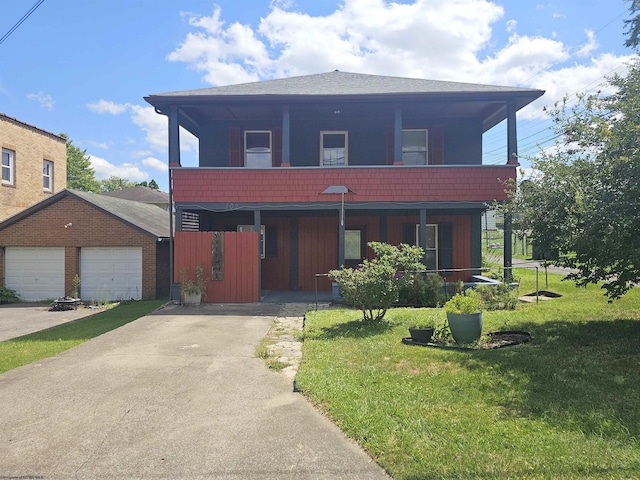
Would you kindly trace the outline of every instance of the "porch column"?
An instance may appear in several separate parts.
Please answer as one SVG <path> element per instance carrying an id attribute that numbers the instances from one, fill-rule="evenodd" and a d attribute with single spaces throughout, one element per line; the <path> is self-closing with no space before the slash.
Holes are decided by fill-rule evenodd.
<path id="1" fill-rule="evenodd" d="M 292 216 L 290 220 L 290 229 L 291 251 L 291 268 L 290 272 L 291 276 L 290 286 L 292 291 L 296 291 L 299 290 L 299 254 L 298 247 L 299 241 L 298 220 L 298 216 Z"/>
<path id="2" fill-rule="evenodd" d="M 261 283 L 262 285 L 261 277 L 262 269 L 261 246 L 262 248 L 261 227 L 261 210 L 254 210 L 254 227 L 258 234 L 258 292 L 262 291 Z"/>
<path id="3" fill-rule="evenodd" d="M 282 132 L 282 152 L 281 167 L 290 167 L 290 115 L 288 106 L 284 106 L 283 109 Z"/>
<path id="4" fill-rule="evenodd" d="M 398 106 L 396 106 L 394 112 L 394 165 L 403 165 L 402 156 L 402 109 Z"/>
<path id="5" fill-rule="evenodd" d="M 179 124 L 178 114 L 179 108 L 175 105 L 170 106 L 169 119 L 169 127 L 168 131 L 169 135 L 169 166 L 181 166 L 180 153 L 180 147 Z"/>
<path id="6" fill-rule="evenodd" d="M 427 212 L 425 208 L 419 210 L 419 246 L 424 249 L 427 245 L 427 229 L 426 224 Z M 426 251 L 422 259 L 422 263 L 426 266 Z"/>
<path id="7" fill-rule="evenodd" d="M 381 214 L 379 218 L 380 237 L 379 241 L 383 243 L 387 243 L 387 215 L 385 214 Z"/>
<path id="8" fill-rule="evenodd" d="M 507 104 L 507 154 L 508 152 L 507 164 L 519 164 L 518 155 L 517 137 L 516 118 L 516 107 L 515 102 L 509 101 Z"/>
<path id="9" fill-rule="evenodd" d="M 339 255 L 338 264 L 338 268 L 340 268 L 344 265 L 345 261 L 345 227 L 344 210 L 345 209 L 341 208 L 338 210 L 339 214 L 339 230 L 338 241 L 339 239 L 338 250 Z"/>
<path id="10" fill-rule="evenodd" d="M 518 158 L 516 119 L 516 109 L 515 102 L 511 101 L 507 103 L 507 151 L 508 155 L 507 164 L 517 165 L 519 163 Z M 512 282 L 512 217 L 510 213 L 504 213 L 504 237 L 503 241 L 504 247 L 503 253 L 504 261 L 504 275 L 505 281 Z"/>
<path id="11" fill-rule="evenodd" d="M 169 252 L 170 300 L 179 300 L 180 296 L 178 284 L 174 284 L 174 231 L 173 208 L 173 196 L 172 167 L 181 167 L 180 154 L 180 147 L 178 109 L 177 105 L 171 105 L 169 110 L 168 119 L 168 159 L 169 163 L 168 176 L 169 202 Z"/>
<path id="12" fill-rule="evenodd" d="M 475 275 L 482 274 L 482 211 L 477 211 L 472 213 L 470 218 L 471 222 L 470 228 L 471 232 L 471 266 L 474 270 L 471 272 Z"/>
<path id="13" fill-rule="evenodd" d="M 182 215 L 183 209 L 178 207 L 175 207 L 175 231 L 178 232 L 182 231 Z"/>

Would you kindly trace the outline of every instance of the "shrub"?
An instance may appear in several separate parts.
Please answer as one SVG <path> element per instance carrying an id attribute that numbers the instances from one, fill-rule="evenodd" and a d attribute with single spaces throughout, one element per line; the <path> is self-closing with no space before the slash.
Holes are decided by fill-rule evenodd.
<path id="1" fill-rule="evenodd" d="M 496 285 L 478 285 L 475 290 L 480 296 L 484 305 L 487 310 L 515 310 L 518 303 L 518 298 L 517 289 L 511 289 L 508 284 L 503 283 Z"/>
<path id="2" fill-rule="evenodd" d="M 0 287 L 0 304 L 13 303 L 20 302 L 20 299 L 16 292 L 10 289 L 4 287 Z"/>
<path id="3" fill-rule="evenodd" d="M 424 253 L 421 248 L 404 244 L 397 246 L 376 242 L 371 242 L 367 244 L 374 250 L 376 257 L 371 260 L 364 260 L 357 268 L 347 268 L 329 271 L 329 277 L 340 285 L 342 297 L 347 302 L 362 310 L 364 320 L 375 321 L 383 319 L 389 307 L 398 301 L 400 289 L 413 280 L 397 272 L 422 270 L 425 268 L 419 262 Z"/>
<path id="4" fill-rule="evenodd" d="M 476 291 L 468 290 L 462 293 L 458 293 L 445 303 L 444 307 L 446 313 L 463 314 L 470 314 L 482 311 L 482 301 L 480 296 Z"/>
<path id="5" fill-rule="evenodd" d="M 435 307 L 441 305 L 444 296 L 441 289 L 444 284 L 443 278 L 436 274 L 431 274 L 425 275 L 420 272 L 415 272 L 402 275 L 409 277 L 400 287 L 399 296 L 399 303 L 403 305 L 408 305 L 426 307 Z"/>

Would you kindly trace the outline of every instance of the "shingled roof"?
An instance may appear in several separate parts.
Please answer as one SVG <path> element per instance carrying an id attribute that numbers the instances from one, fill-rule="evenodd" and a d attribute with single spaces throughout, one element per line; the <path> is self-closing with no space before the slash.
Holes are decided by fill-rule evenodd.
<path id="1" fill-rule="evenodd" d="M 533 89 L 455 82 L 373 75 L 343 72 L 336 70 L 331 72 L 233 85 L 163 93 L 148 96 L 144 98 L 151 103 L 154 98 L 161 100 L 165 97 L 237 97 L 270 95 L 291 96 L 395 95 L 406 94 L 453 94 L 504 93 L 532 95 L 536 97 L 542 95 L 542 91 Z"/>
<path id="2" fill-rule="evenodd" d="M 116 190 L 109 192 L 103 192 L 102 195 L 124 199 L 139 202 L 151 204 L 169 204 L 169 197 L 168 193 L 143 186 L 136 186 L 128 188 L 120 190 Z"/>
<path id="3" fill-rule="evenodd" d="M 86 202 L 101 210 L 134 227 L 158 238 L 169 238 L 169 213 L 155 205 L 106 196 L 89 192 L 65 189 L 52 196 L 24 210 L 0 223 L 0 230 L 64 198 L 74 197 Z"/>

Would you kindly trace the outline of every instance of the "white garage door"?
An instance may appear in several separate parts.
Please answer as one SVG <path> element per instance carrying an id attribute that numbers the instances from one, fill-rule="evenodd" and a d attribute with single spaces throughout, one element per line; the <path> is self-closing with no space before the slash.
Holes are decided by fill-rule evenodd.
<path id="1" fill-rule="evenodd" d="M 142 298 L 142 247 L 86 247 L 81 249 L 80 257 L 81 299 L 86 300 L 92 300 L 100 302 L 107 300 L 123 300 L 134 299 L 138 300 Z"/>
<path id="2" fill-rule="evenodd" d="M 5 247 L 5 284 L 8 288 L 16 291 L 21 298 L 26 301 L 35 301 L 58 298 L 65 295 L 65 253 L 64 248 L 44 247 Z"/>

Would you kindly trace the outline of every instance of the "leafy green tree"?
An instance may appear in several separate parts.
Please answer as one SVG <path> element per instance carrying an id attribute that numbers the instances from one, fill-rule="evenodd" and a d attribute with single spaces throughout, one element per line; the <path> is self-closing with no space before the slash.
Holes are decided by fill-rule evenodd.
<path id="1" fill-rule="evenodd" d="M 640 60 L 635 60 L 629 66 L 628 74 L 624 77 L 616 75 L 608 80 L 617 92 L 610 95 L 579 95 L 576 104 L 570 106 L 567 99 L 550 110 L 556 132 L 561 136 L 554 149 L 531 162 L 536 174 L 529 180 L 521 184 L 510 207 L 518 216 L 524 227 L 530 229 L 534 241 L 545 251 L 558 251 L 561 255 L 556 264 L 577 269 L 575 274 L 568 275 L 580 286 L 601 282 L 610 301 L 619 298 L 640 281 L 640 129 Z"/>
<path id="2" fill-rule="evenodd" d="M 148 182 L 146 181 L 139 182 L 135 185 L 138 186 L 142 186 L 157 190 L 159 189 L 159 187 L 155 180 L 153 178 L 152 180 Z"/>
<path id="3" fill-rule="evenodd" d="M 114 176 L 110 176 L 109 178 L 100 181 L 100 187 L 102 192 L 109 192 L 133 187 L 137 185 L 136 183 L 126 179 L 120 177 Z"/>
<path id="4" fill-rule="evenodd" d="M 66 146 L 67 168 L 67 188 L 97 193 L 101 191 L 99 182 L 95 178 L 95 172 L 91 166 L 90 159 L 85 150 L 81 150 L 79 147 L 75 146 L 66 134 L 59 134 L 67 140 Z"/>
<path id="5" fill-rule="evenodd" d="M 627 27 L 626 33 L 628 37 L 625 43 L 625 47 L 637 48 L 640 43 L 640 0 L 628 0 L 630 4 L 629 10 L 632 17 L 624 22 Z"/>

